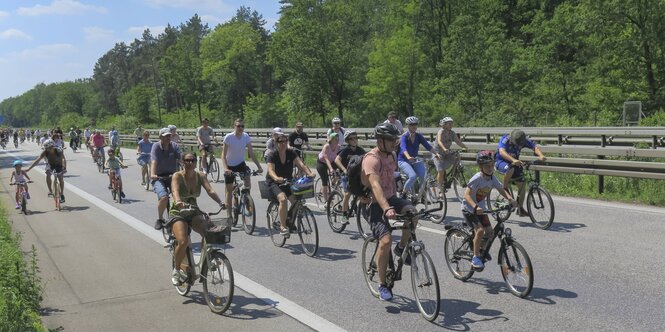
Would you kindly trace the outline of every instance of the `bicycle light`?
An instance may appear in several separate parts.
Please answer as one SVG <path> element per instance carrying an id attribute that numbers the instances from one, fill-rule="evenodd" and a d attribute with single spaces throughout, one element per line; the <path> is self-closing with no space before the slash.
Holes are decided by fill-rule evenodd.
<path id="1" fill-rule="evenodd" d="M 509 228 L 505 228 L 504 233 L 506 237 L 511 237 L 512 233 L 512 230 Z"/>

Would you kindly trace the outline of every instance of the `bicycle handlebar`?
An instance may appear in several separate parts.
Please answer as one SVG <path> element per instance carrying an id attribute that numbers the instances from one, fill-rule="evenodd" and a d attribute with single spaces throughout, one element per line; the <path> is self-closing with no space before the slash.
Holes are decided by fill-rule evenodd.
<path id="1" fill-rule="evenodd" d="M 33 181 L 31 180 L 27 181 L 17 182 L 11 182 L 10 185 L 24 185 L 28 183 L 33 183 Z"/>
<path id="2" fill-rule="evenodd" d="M 199 206 L 191 204 L 186 204 L 185 207 L 179 210 L 181 212 L 185 212 L 189 213 L 199 211 L 203 212 L 197 207 Z M 213 216 L 218 214 L 222 212 L 221 211 L 226 209 L 226 205 L 222 204 L 216 212 L 211 212 L 206 215 Z"/>
<path id="3" fill-rule="evenodd" d="M 432 209 L 419 211 L 414 213 L 410 211 L 405 212 L 407 213 L 401 214 L 396 214 L 395 216 L 395 220 L 403 220 L 405 221 L 410 220 L 416 217 L 422 216 L 434 212 L 439 211 L 443 209 L 443 203 L 442 201 L 438 201 L 438 208 L 434 208 Z M 388 209 L 383 212 L 383 217 L 385 218 L 387 212 L 391 209 L 395 209 L 391 205 Z"/>

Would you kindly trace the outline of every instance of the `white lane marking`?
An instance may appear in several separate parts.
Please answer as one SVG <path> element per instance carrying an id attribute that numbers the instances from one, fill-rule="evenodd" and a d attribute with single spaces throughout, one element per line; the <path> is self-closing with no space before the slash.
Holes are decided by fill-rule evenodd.
<path id="1" fill-rule="evenodd" d="M 267 304 L 272 305 L 279 310 L 317 331 L 345 331 L 344 329 L 329 321 L 317 315 L 292 301 L 265 287 L 234 270 L 235 286 L 253 295 Z M 160 245 L 164 246 L 164 240 L 161 233 L 145 223 L 75 186 L 70 183 L 66 183 L 66 189 L 72 192 L 103 210 L 122 222 L 131 227 Z M 44 175 L 45 171 L 41 168 L 33 168 L 37 170 Z M 9 152 L 5 152 L 15 158 L 19 157 Z"/>

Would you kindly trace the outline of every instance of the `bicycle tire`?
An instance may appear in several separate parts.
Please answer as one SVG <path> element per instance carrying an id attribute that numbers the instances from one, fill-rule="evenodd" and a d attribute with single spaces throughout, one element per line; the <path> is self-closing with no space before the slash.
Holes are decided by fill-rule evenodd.
<path id="1" fill-rule="evenodd" d="M 372 234 L 371 226 L 369 222 L 370 218 L 370 214 L 369 207 L 366 203 L 358 202 L 357 206 L 356 215 L 357 225 L 360 236 L 364 239 L 369 238 Z"/>
<path id="2" fill-rule="evenodd" d="M 300 209 L 297 222 L 298 228 L 298 233 L 303 250 L 307 256 L 314 257 L 318 251 L 319 241 L 318 229 L 314 215 L 309 208 L 303 205 Z"/>
<path id="3" fill-rule="evenodd" d="M 455 166 L 458 167 L 454 175 L 457 175 L 452 178 L 452 184 L 457 200 L 461 203 L 464 198 L 464 193 L 466 190 L 467 184 L 466 177 L 464 174 L 464 169 L 460 166 Z"/>
<path id="4" fill-rule="evenodd" d="M 231 205 L 232 211 L 231 209 L 232 224 L 233 228 L 238 226 L 239 217 L 240 213 L 239 203 L 240 204 L 239 198 L 240 194 L 239 196 L 234 188 L 234 190 L 232 193 L 233 196 L 231 200 Z"/>
<path id="5" fill-rule="evenodd" d="M 168 243 L 171 236 L 171 232 L 170 231 L 166 225 L 163 225 L 161 229 L 164 240 Z"/>
<path id="6" fill-rule="evenodd" d="M 529 257 L 523 246 L 516 241 L 510 240 L 506 246 L 502 245 L 499 255 L 499 262 L 501 269 L 502 276 L 508 289 L 512 294 L 521 298 L 528 296 L 532 289 L 533 285 L 533 268 Z M 522 281 L 521 285 L 517 285 L 516 281 Z"/>
<path id="7" fill-rule="evenodd" d="M 555 208 L 550 194 L 544 189 L 538 186 L 529 189 L 529 192 L 527 198 L 527 211 L 532 222 L 539 228 L 545 230 L 551 227 L 555 214 Z"/>
<path id="8" fill-rule="evenodd" d="M 211 251 L 209 257 L 204 266 L 202 272 L 203 280 L 202 285 L 204 298 L 211 311 L 218 314 L 222 314 L 229 308 L 233 298 L 234 290 L 234 278 L 232 266 L 228 258 L 221 251 Z"/>
<path id="9" fill-rule="evenodd" d="M 147 167 L 147 171 L 145 176 L 144 178 L 142 174 L 142 176 L 144 181 L 144 186 L 145 190 L 149 190 L 150 186 L 150 169 L 151 168 Z"/>
<path id="10" fill-rule="evenodd" d="M 486 203 L 488 208 L 492 209 L 496 206 L 501 206 L 507 203 L 504 197 L 500 195 L 499 191 L 496 189 L 492 189 L 486 198 Z M 508 210 L 503 210 L 495 214 L 496 220 L 502 222 L 508 220 L 512 213 L 512 209 L 506 209 Z M 511 197 L 515 197 L 513 194 L 512 186 L 507 189 L 508 193 L 510 193 Z"/>
<path id="11" fill-rule="evenodd" d="M 283 247 L 286 241 L 286 238 L 280 234 L 281 227 L 279 222 L 278 209 L 279 203 L 275 201 L 271 201 L 268 206 L 266 211 L 267 217 L 266 217 L 269 234 L 272 241 L 275 246 L 279 247 Z"/>
<path id="12" fill-rule="evenodd" d="M 186 296 L 189 292 L 191 288 L 191 282 L 189 274 L 188 275 L 188 280 L 185 282 L 179 285 L 174 286 L 176 290 L 177 293 L 182 296 Z M 190 250 L 191 252 L 191 247 L 187 247 L 186 250 L 186 254 L 185 259 L 188 263 L 189 269 L 194 268 L 194 264 L 190 260 L 191 255 Z M 175 269 L 175 258 L 173 254 L 174 250 L 170 253 L 172 253 L 172 266 L 171 270 Z"/>
<path id="13" fill-rule="evenodd" d="M 243 227 L 245 234 L 252 235 L 255 229 L 256 223 L 255 204 L 252 197 L 247 193 L 241 195 L 241 209 L 240 214 L 242 215 Z"/>
<path id="14" fill-rule="evenodd" d="M 318 209 L 321 210 L 325 210 L 325 206 L 326 202 L 325 202 L 322 190 L 321 178 L 319 177 L 315 180 L 314 187 L 313 186 L 314 194 L 314 199 Z"/>
<path id="15" fill-rule="evenodd" d="M 458 229 L 451 229 L 446 234 L 446 238 L 444 244 L 444 257 L 448 268 L 455 278 L 464 281 L 468 280 L 475 272 L 472 268 L 471 261 L 473 254 L 471 235 L 465 231 Z"/>
<path id="16" fill-rule="evenodd" d="M 25 191 L 23 191 L 19 194 L 21 194 L 21 210 L 24 215 L 27 215 L 27 201 Z"/>
<path id="17" fill-rule="evenodd" d="M 429 220 L 434 223 L 439 224 L 444 221 L 447 214 L 447 201 L 445 197 L 445 192 L 441 192 L 438 184 L 434 179 L 430 179 L 426 185 L 426 191 L 424 199 L 425 210 L 429 210 L 431 205 L 436 205 L 440 200 L 442 203 L 442 209 L 439 211 L 433 212 L 427 215 Z M 438 198 L 440 192 L 443 194 L 443 199 Z"/>
<path id="18" fill-rule="evenodd" d="M 53 190 L 54 196 L 54 201 L 56 210 L 59 211 L 61 210 L 60 197 L 60 187 L 58 177 L 57 175 L 54 175 L 54 180 L 52 183 Z"/>
<path id="19" fill-rule="evenodd" d="M 218 161 L 213 157 L 212 157 L 208 166 L 209 170 L 208 169 L 208 174 L 213 182 L 219 182 L 220 174 L 220 170 Z"/>
<path id="20" fill-rule="evenodd" d="M 326 204 L 327 219 L 330 227 L 335 233 L 341 233 L 346 228 L 346 224 L 343 223 L 342 206 L 343 194 L 336 190 L 329 195 L 329 198 Z"/>
<path id="21" fill-rule="evenodd" d="M 104 162 L 103 162 L 101 157 L 98 157 L 97 160 L 98 171 L 101 173 L 103 173 L 104 169 Z"/>
<path id="22" fill-rule="evenodd" d="M 428 321 L 433 321 L 438 317 L 440 306 L 440 291 L 438 278 L 435 267 L 431 258 L 427 252 L 423 250 L 420 253 L 412 252 L 411 257 L 411 275 L 412 287 L 418 308 L 422 316 Z M 429 297 L 425 297 L 428 292 Z"/>
<path id="23" fill-rule="evenodd" d="M 378 288 L 380 284 L 379 275 L 376 263 L 375 262 L 375 258 L 378 245 L 377 240 L 372 236 L 367 237 L 363 243 L 362 252 L 361 266 L 365 281 L 369 289 L 371 294 L 376 298 L 380 297 L 379 296 Z"/>
<path id="24" fill-rule="evenodd" d="M 116 201 L 116 191 L 115 189 L 111 189 L 111 193 L 113 201 Z"/>

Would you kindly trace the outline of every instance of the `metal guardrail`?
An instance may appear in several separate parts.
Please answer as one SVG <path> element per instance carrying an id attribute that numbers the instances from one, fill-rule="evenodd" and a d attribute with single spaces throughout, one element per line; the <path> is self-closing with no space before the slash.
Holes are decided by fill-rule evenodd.
<path id="1" fill-rule="evenodd" d="M 528 136 L 539 143 L 543 152 L 549 157 L 543 165 L 534 165 L 533 170 L 538 171 L 594 175 L 598 176 L 598 190 L 601 194 L 604 189 L 604 176 L 610 176 L 665 180 L 665 162 L 656 160 L 660 158 L 665 159 L 665 127 L 593 127 L 571 128 L 537 128 L 522 128 Z M 496 150 L 498 141 L 502 135 L 510 132 L 513 128 L 455 128 L 454 130 L 469 149 L 469 153 L 462 153 L 462 159 L 469 164 L 475 160 L 475 151 L 486 150 Z M 325 142 L 325 136 L 328 128 L 309 128 L 305 130 L 310 137 L 310 144 L 315 151 L 305 151 L 310 154 L 318 153 Z M 247 129 L 244 131 L 254 138 L 253 147 L 258 151 L 265 150 L 265 141 L 271 136 L 272 128 Z M 353 128 L 361 139 L 358 143 L 366 148 L 374 145 L 373 128 Z M 196 145 L 195 129 L 178 129 L 183 144 L 193 150 Z M 419 132 L 433 141 L 439 128 L 419 128 Z M 215 129 L 218 138 L 230 133 L 233 129 Z M 123 142 L 135 141 L 134 135 L 120 135 Z M 616 158 L 632 158 L 655 159 L 650 161 L 616 160 Z M 158 130 L 150 130 L 151 135 L 157 136 Z M 525 156 L 526 161 L 534 158 Z M 639 148 L 634 146 L 644 146 L 649 148 Z"/>

